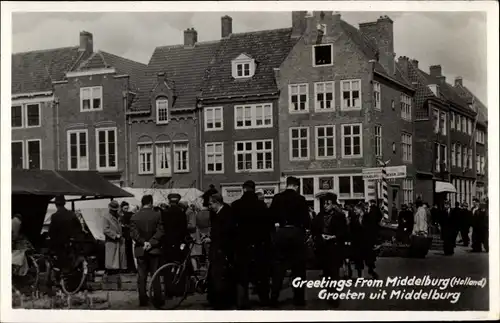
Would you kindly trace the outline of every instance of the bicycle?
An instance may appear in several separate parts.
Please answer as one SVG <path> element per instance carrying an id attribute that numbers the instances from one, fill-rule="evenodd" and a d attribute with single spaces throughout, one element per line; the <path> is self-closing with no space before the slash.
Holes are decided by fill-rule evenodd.
<path id="1" fill-rule="evenodd" d="M 189 238 L 179 247 L 188 254 L 182 262 L 170 262 L 163 265 L 155 271 L 151 279 L 149 287 L 149 295 L 150 299 L 155 299 L 155 285 L 160 284 L 162 303 L 153 302 L 154 307 L 158 309 L 171 310 L 179 307 L 186 298 L 189 293 L 195 293 L 202 294 L 206 293 L 207 289 L 208 268 L 209 264 L 207 259 L 203 262 L 197 264 L 201 267 L 195 271 L 192 265 L 192 259 L 196 259 L 191 256 L 191 251 L 194 245 L 200 245 L 204 246 L 207 242 L 205 238 L 199 243 Z"/>
<path id="2" fill-rule="evenodd" d="M 12 289 L 14 293 L 28 294 L 28 295 L 38 290 L 40 272 L 38 264 L 35 258 L 35 254 L 31 251 L 27 251 L 25 255 L 27 259 L 28 265 L 28 269 L 27 273 L 23 276 L 18 276 L 12 273 Z"/>

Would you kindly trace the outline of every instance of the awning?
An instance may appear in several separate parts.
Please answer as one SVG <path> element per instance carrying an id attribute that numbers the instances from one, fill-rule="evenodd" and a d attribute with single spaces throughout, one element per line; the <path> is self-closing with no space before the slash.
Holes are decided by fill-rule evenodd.
<path id="1" fill-rule="evenodd" d="M 457 192 L 455 187 L 450 183 L 448 182 L 436 181 L 435 192 L 438 193 L 445 193 L 443 192 L 451 193 L 455 193 Z"/>
<path id="2" fill-rule="evenodd" d="M 68 195 L 105 198 L 133 197 L 133 195 L 109 182 L 105 179 L 96 171 L 63 171 L 41 170 L 12 169 L 12 194 L 29 195 L 40 195 L 47 196 Z"/>

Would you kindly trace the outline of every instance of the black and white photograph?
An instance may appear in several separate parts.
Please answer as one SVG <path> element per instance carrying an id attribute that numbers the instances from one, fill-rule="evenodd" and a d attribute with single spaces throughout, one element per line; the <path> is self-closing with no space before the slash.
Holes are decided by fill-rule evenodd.
<path id="1" fill-rule="evenodd" d="M 120 313 L 120 321 L 149 320 L 151 314 L 164 321 L 176 313 L 222 315 L 219 319 L 252 320 L 297 320 L 295 312 L 307 311 L 302 318 L 312 319 L 316 313 L 358 313 L 358 319 L 373 320 L 382 312 L 391 321 L 390 312 L 408 311 L 404 319 L 430 320 L 421 313 L 434 312 L 498 319 L 498 167 L 498 64 L 498 22 L 498 3 L 486 1 L 481 5 L 456 1 L 454 11 L 372 1 L 368 11 L 347 1 L 303 3 L 249 1 L 241 7 L 231 2 L 161 4 L 117 3 L 46 3 L 2 3 L 2 42 L 2 213 L 2 309 L 10 310 L 7 322 L 35 312 L 28 320 L 55 320 L 57 313 L 70 313 L 72 319 L 104 320 L 100 313 Z"/>

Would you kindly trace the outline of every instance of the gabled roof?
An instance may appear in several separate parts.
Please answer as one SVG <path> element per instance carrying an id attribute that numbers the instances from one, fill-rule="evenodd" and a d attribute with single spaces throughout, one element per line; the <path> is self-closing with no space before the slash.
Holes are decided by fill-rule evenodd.
<path id="1" fill-rule="evenodd" d="M 457 91 L 458 95 L 466 100 L 474 100 L 474 104 L 477 109 L 478 117 L 478 122 L 485 124 L 487 123 L 487 118 L 488 114 L 486 105 L 484 105 L 480 99 L 476 96 L 466 87 L 462 85 L 458 84 L 453 87 Z"/>
<path id="2" fill-rule="evenodd" d="M 132 88 L 136 89 L 138 81 L 143 72 L 147 65 L 131 60 L 109 53 L 102 51 L 97 51 L 92 54 L 87 60 L 83 61 L 80 65 L 75 67 L 73 71 L 82 71 L 94 69 L 115 68 L 118 75 L 119 74 L 126 74 L 130 76 L 130 83 Z"/>
<path id="3" fill-rule="evenodd" d="M 155 88 L 158 82 L 158 73 L 165 73 L 166 78 L 175 85 L 175 90 L 177 97 L 173 110 L 189 108 L 195 108 L 197 98 L 200 93 L 205 72 L 213 57 L 214 53 L 217 48 L 219 41 L 212 41 L 196 43 L 193 47 L 186 47 L 182 45 L 165 46 L 156 48 L 146 69 L 139 82 L 139 92 L 136 99 L 132 105 L 132 110 L 150 110 L 151 91 Z"/>
<path id="4" fill-rule="evenodd" d="M 446 100 L 452 103 L 457 106 L 470 110 L 467 101 L 460 97 L 453 87 L 449 84 L 445 82 L 440 82 L 437 78 L 430 75 L 421 70 L 420 71 L 421 75 L 426 79 L 428 85 L 435 84 L 439 86 L 439 94 L 441 98 Z"/>
<path id="5" fill-rule="evenodd" d="M 273 94 L 278 92 L 274 71 L 274 68 L 278 68 L 285 59 L 297 41 L 291 38 L 291 28 L 279 29 L 232 34 L 228 38 L 222 39 L 207 71 L 203 85 L 202 94 L 203 99 L 233 96 L 265 94 Z M 232 60 L 236 59 L 242 53 L 254 59 L 256 63 L 255 72 L 253 77 L 246 79 L 234 79 L 232 76 Z"/>
<path id="6" fill-rule="evenodd" d="M 412 84 L 412 85 L 416 90 L 414 97 L 415 107 L 416 110 L 424 110 L 424 105 L 427 99 L 432 98 L 436 100 L 444 102 L 442 99 L 436 97 L 433 93 L 428 86 L 428 82 L 426 77 L 422 73 L 422 71 L 409 60 L 408 63 L 408 76 L 406 77 Z"/>
<path id="7" fill-rule="evenodd" d="M 12 94 L 49 91 L 52 90 L 52 82 L 60 80 L 64 78 L 66 72 L 72 68 L 79 60 L 83 58 L 84 52 L 79 51 L 79 46 L 53 49 L 18 53 L 12 54 L 12 79 L 11 90 Z"/>

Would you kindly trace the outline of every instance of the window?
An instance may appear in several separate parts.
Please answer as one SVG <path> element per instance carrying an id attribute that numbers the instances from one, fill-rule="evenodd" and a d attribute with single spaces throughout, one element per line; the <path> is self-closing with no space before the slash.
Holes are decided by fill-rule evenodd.
<path id="1" fill-rule="evenodd" d="M 476 157 L 476 173 L 479 174 L 480 174 L 481 170 L 481 159 L 479 154 L 477 154 Z"/>
<path id="2" fill-rule="evenodd" d="M 402 133 L 401 141 L 402 149 L 402 156 L 403 162 L 412 162 L 412 137 L 411 135 L 406 133 Z"/>
<path id="3" fill-rule="evenodd" d="M 160 176 L 171 176 L 172 172 L 171 159 L 171 147 L 170 143 L 166 142 L 156 142 L 156 174 Z"/>
<path id="4" fill-rule="evenodd" d="M 479 128 L 476 132 L 476 142 L 481 144 L 485 144 L 485 132 L 483 130 L 479 130 Z"/>
<path id="5" fill-rule="evenodd" d="M 339 198 L 341 199 L 364 198 L 364 181 L 362 176 L 339 176 Z"/>
<path id="6" fill-rule="evenodd" d="M 189 172 L 189 145 L 186 141 L 185 143 L 174 143 L 174 148 L 173 146 L 174 154 L 174 172 L 180 173 L 183 172 Z"/>
<path id="7" fill-rule="evenodd" d="M 291 143 L 290 152 L 290 160 L 305 160 L 309 159 L 309 128 L 303 127 L 299 127 L 295 128 L 290 128 L 290 145 Z"/>
<path id="8" fill-rule="evenodd" d="M 468 151 L 467 147 L 463 146 L 462 148 L 462 152 L 463 156 L 462 157 L 463 163 L 462 165 L 464 169 L 466 169 L 468 165 L 467 164 L 467 159 Z"/>
<path id="9" fill-rule="evenodd" d="M 441 168 L 441 151 L 439 142 L 434 144 L 435 158 L 435 166 L 434 168 L 436 172 L 440 172 Z"/>
<path id="10" fill-rule="evenodd" d="M 67 132 L 68 154 L 68 170 L 89 170 L 89 156 L 88 151 L 89 147 L 88 142 L 88 130 L 71 130 Z"/>
<path id="11" fill-rule="evenodd" d="M 450 119 L 450 129 L 454 130 L 455 128 L 455 114 L 456 113 L 452 112 L 450 114 L 451 121 Z"/>
<path id="12" fill-rule="evenodd" d="M 403 203 L 408 205 L 409 203 L 413 203 L 413 197 L 414 193 L 413 184 L 413 179 L 404 179 L 402 184 L 403 194 Z"/>
<path id="13" fill-rule="evenodd" d="M 485 172 L 485 157 L 483 156 L 479 157 L 481 158 L 481 166 L 480 164 L 481 174 L 483 174 L 484 176 Z"/>
<path id="14" fill-rule="evenodd" d="M 462 121 L 461 123 L 462 116 L 457 114 L 456 117 L 456 129 L 457 131 L 461 131 L 461 127 Z"/>
<path id="15" fill-rule="evenodd" d="M 240 106 L 235 106 L 235 128 L 238 129 L 261 128 L 267 128 L 272 127 L 273 117 L 272 104 L 260 104 Z"/>
<path id="16" fill-rule="evenodd" d="M 362 137 L 361 130 L 362 124 L 354 124 L 350 125 L 342 125 L 342 158 L 357 157 L 362 157 Z"/>
<path id="17" fill-rule="evenodd" d="M 142 143 L 138 145 L 139 167 L 139 174 L 152 174 L 153 172 L 153 145 L 150 143 Z"/>
<path id="18" fill-rule="evenodd" d="M 12 112 L 11 114 L 12 122 L 11 124 L 12 128 L 22 128 L 23 126 L 23 106 L 21 105 L 17 105 L 19 106 L 12 106 Z"/>
<path id="19" fill-rule="evenodd" d="M 217 143 L 205 143 L 205 159 L 206 163 L 205 168 L 207 174 L 216 173 L 224 173 L 224 151 L 223 142 Z"/>
<path id="20" fill-rule="evenodd" d="M 434 131 L 436 134 L 439 133 L 439 110 L 437 109 L 433 109 L 433 113 L 434 127 Z"/>
<path id="21" fill-rule="evenodd" d="M 12 166 L 12 169 L 20 169 L 24 168 L 24 142 L 22 141 L 13 141 L 11 145 Z M 478 166 L 478 173 L 480 168 Z"/>
<path id="22" fill-rule="evenodd" d="M 237 77 L 249 77 L 250 75 L 250 63 L 248 62 L 246 63 L 237 63 L 236 66 L 237 73 Z"/>
<path id="23" fill-rule="evenodd" d="M 466 133 L 467 131 L 467 118 L 462 116 L 461 120 L 462 124 L 462 132 Z"/>
<path id="24" fill-rule="evenodd" d="M 462 148 L 460 144 L 457 144 L 457 167 L 462 167 Z"/>
<path id="25" fill-rule="evenodd" d="M 326 44 L 322 45 L 313 45 L 313 66 L 317 67 L 318 66 L 325 66 L 332 65 L 333 63 L 333 45 L 331 44 Z"/>
<path id="26" fill-rule="evenodd" d="M 456 166 L 456 145 L 454 142 L 451 147 L 451 166 Z"/>
<path id="27" fill-rule="evenodd" d="M 41 140 L 39 139 L 34 139 L 32 140 L 28 140 L 26 141 L 27 149 L 27 168 L 30 169 L 41 169 Z"/>
<path id="28" fill-rule="evenodd" d="M 305 112 L 309 111 L 308 102 L 308 84 L 298 84 L 294 85 L 289 85 L 290 100 L 289 104 L 289 108 L 290 112 Z"/>
<path id="29" fill-rule="evenodd" d="M 40 104 L 36 103 L 38 104 L 30 104 L 26 105 L 26 111 L 27 119 L 26 124 L 28 128 L 31 127 L 38 127 L 41 125 L 40 114 Z"/>
<path id="30" fill-rule="evenodd" d="M 381 86 L 379 82 L 373 82 L 374 103 L 374 108 L 377 110 L 381 110 Z"/>
<path id="31" fill-rule="evenodd" d="M 165 124 L 169 122 L 169 116 L 168 101 L 166 98 L 156 99 L 156 120 L 157 124 Z"/>
<path id="32" fill-rule="evenodd" d="M 472 135 L 473 128 L 473 124 L 471 119 L 468 119 L 468 134 L 471 135 Z"/>
<path id="33" fill-rule="evenodd" d="M 97 165 L 97 169 L 101 171 L 116 170 L 117 168 L 117 132 L 116 128 L 102 128 L 96 129 L 97 149 L 97 154 L 98 160 Z"/>
<path id="34" fill-rule="evenodd" d="M 273 171 L 273 140 L 257 140 L 255 141 L 243 141 L 235 142 L 236 166 L 236 172 L 251 171 L 255 172 L 260 171 Z"/>
<path id="35" fill-rule="evenodd" d="M 334 110 L 334 82 L 319 82 L 315 84 L 315 111 L 329 111 Z"/>
<path id="36" fill-rule="evenodd" d="M 232 74 L 233 78 L 237 79 L 240 78 L 248 78 L 252 77 L 255 73 L 255 60 L 243 53 L 237 57 L 237 58 L 232 61 Z"/>
<path id="37" fill-rule="evenodd" d="M 468 150 L 468 167 L 469 169 L 473 169 L 473 159 L 472 150 L 470 147 Z"/>
<path id="38" fill-rule="evenodd" d="M 352 110 L 361 109 L 361 80 L 345 80 L 341 82 L 342 95 L 341 110 Z"/>
<path id="39" fill-rule="evenodd" d="M 447 146 L 445 145 L 441 145 L 441 157 L 442 161 L 441 162 L 443 166 L 443 169 L 440 171 L 448 171 L 448 158 L 447 160 L 448 155 Z"/>
<path id="40" fill-rule="evenodd" d="M 96 87 L 86 87 L 80 89 L 80 108 L 81 112 L 101 110 L 103 109 L 102 98 L 102 86 L 98 86 Z"/>
<path id="41" fill-rule="evenodd" d="M 375 127 L 375 155 L 378 157 L 382 157 L 382 126 L 378 125 L 376 126 Z"/>
<path id="42" fill-rule="evenodd" d="M 440 128 L 442 136 L 447 134 L 447 128 L 446 124 L 447 120 L 446 116 L 446 112 L 441 112 L 440 115 Z"/>
<path id="43" fill-rule="evenodd" d="M 208 107 L 204 109 L 205 127 L 205 131 L 208 131 L 223 130 L 223 108 L 221 107 Z"/>
<path id="44" fill-rule="evenodd" d="M 411 109 L 412 103 L 412 98 L 409 96 L 405 94 L 401 94 L 401 116 L 403 120 L 410 121 L 412 120 L 412 113 Z"/>
<path id="45" fill-rule="evenodd" d="M 316 158 L 319 159 L 333 158 L 336 154 L 335 147 L 335 126 L 316 126 Z"/>

